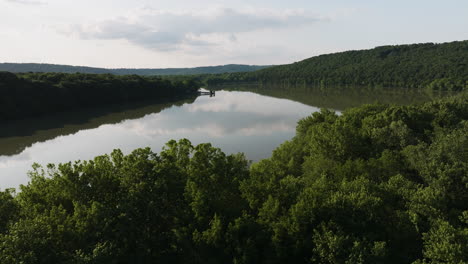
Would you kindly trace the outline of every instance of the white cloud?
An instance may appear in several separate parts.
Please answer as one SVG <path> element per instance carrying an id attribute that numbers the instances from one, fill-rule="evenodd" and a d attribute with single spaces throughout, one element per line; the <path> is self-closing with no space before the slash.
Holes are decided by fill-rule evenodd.
<path id="1" fill-rule="evenodd" d="M 7 0 L 5 1 L 18 4 L 29 5 L 45 5 L 46 3 L 44 2 L 32 0 Z"/>
<path id="2" fill-rule="evenodd" d="M 262 9 L 239 10 L 230 8 L 221 8 L 202 11 L 192 11 L 180 12 L 164 11 L 145 8 L 136 11 L 128 15 L 84 25 L 73 25 L 68 29 L 68 33 L 76 34 L 83 39 L 103 39 L 108 40 L 123 39 L 144 48 L 161 51 L 180 50 L 190 50 L 191 48 L 211 46 L 239 41 L 239 34 L 267 30 L 274 30 L 303 27 L 327 19 L 304 10 L 285 10 L 281 11 Z"/>

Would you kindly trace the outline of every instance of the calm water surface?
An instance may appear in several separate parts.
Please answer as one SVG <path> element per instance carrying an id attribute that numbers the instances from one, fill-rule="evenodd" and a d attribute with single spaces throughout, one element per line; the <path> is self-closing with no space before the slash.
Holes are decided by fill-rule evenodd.
<path id="1" fill-rule="evenodd" d="M 139 147 L 151 147 L 155 152 L 159 152 L 167 141 L 174 139 L 188 138 L 194 145 L 208 142 L 228 153 L 244 152 L 249 160 L 256 161 L 269 157 L 273 149 L 294 136 L 297 121 L 322 108 L 342 110 L 367 103 L 389 103 L 402 105 L 427 101 L 444 95 L 423 94 L 406 89 L 354 89 L 349 87 L 324 90 L 314 88 L 249 86 L 245 88 L 236 84 L 235 91 L 218 91 L 215 97 L 204 96 L 168 103 L 143 103 L 134 105 L 112 106 L 57 114 L 43 118 L 19 121 L 7 124 L 0 124 L 0 189 L 19 186 L 28 182 L 27 174 L 34 162 L 44 165 L 79 160 L 89 160 L 100 154 L 110 153 L 113 149 L 120 148 L 126 154 Z"/>
<path id="2" fill-rule="evenodd" d="M 290 100 L 271 97 L 248 92 L 236 92 L 218 91 L 215 97 L 201 96 L 193 100 L 178 103 L 178 105 L 168 104 L 160 104 L 138 108 L 128 111 L 106 114 L 93 118 L 85 118 L 76 124 L 62 125 L 50 128 L 46 125 L 49 121 L 40 119 L 11 125 L 3 129 L 0 135 L 0 189 L 17 187 L 28 182 L 27 172 L 35 161 L 41 165 L 79 160 L 87 160 L 101 154 L 110 153 L 113 149 L 120 148 L 126 154 L 137 148 L 150 146 L 155 152 L 159 152 L 166 142 L 172 139 L 188 138 L 194 145 L 201 143 L 210 142 L 216 147 L 220 147 L 226 153 L 244 152 L 248 159 L 255 161 L 269 157 L 273 149 L 294 136 L 296 124 L 298 120 L 318 110 L 318 108 Z M 80 113 L 70 113 L 61 118 L 80 116 Z M 30 129 L 31 123 L 36 123 L 39 128 Z"/>

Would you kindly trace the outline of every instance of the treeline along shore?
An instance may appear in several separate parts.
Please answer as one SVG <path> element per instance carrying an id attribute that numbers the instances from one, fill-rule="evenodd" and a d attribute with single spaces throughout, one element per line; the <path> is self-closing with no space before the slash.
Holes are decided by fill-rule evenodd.
<path id="1" fill-rule="evenodd" d="M 193 79 L 180 77 L 171 80 L 153 76 L 125 75 L 121 76 L 109 74 L 87 74 L 77 73 L 73 74 L 57 73 L 26 73 L 16 74 L 8 72 L 0 72 L 0 122 L 38 116 L 57 112 L 89 107 L 136 102 L 140 101 L 160 99 L 162 100 L 173 99 L 195 95 L 201 85 Z"/>

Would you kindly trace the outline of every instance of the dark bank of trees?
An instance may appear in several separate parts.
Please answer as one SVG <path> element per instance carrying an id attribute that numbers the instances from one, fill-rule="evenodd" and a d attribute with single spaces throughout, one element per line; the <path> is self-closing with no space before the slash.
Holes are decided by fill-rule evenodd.
<path id="1" fill-rule="evenodd" d="M 31 181 L 16 194 L 11 190 L 0 192 L 0 263 L 16 263 L 420 263 L 468 263 L 468 99 L 467 95 L 413 106 L 368 105 L 348 110 L 339 116 L 327 110 L 315 113 L 298 123 L 296 136 L 276 149 L 270 157 L 251 166 L 242 154 L 228 155 L 206 143 L 193 147 L 188 140 L 171 141 L 161 153 L 154 153 L 149 149 L 138 149 L 126 156 L 118 150 L 90 161 L 81 161 L 42 168 L 36 166 L 31 175 Z"/>
<path id="2" fill-rule="evenodd" d="M 199 87 L 199 82 L 188 78 L 177 80 L 162 79 L 158 77 L 143 77 L 135 75 L 116 76 L 109 74 L 92 74 L 36 73 L 15 74 L 7 72 L 0 72 L 0 121 L 24 118 L 73 109 L 94 106 L 99 106 L 107 104 L 118 104 L 146 100 L 176 98 L 196 93 Z"/>
<path id="3" fill-rule="evenodd" d="M 350 51 L 313 57 L 302 61 L 287 65 L 277 66 L 249 73 L 234 73 L 206 76 L 207 85 L 216 85 L 235 82 L 281 83 L 287 85 L 305 84 L 325 87 L 350 85 L 359 86 L 379 86 L 390 87 L 423 88 L 435 90 L 444 90 L 459 91 L 468 88 L 468 40 L 450 43 L 436 44 L 431 43 L 421 44 L 390 46 L 383 46 L 368 50 Z"/>

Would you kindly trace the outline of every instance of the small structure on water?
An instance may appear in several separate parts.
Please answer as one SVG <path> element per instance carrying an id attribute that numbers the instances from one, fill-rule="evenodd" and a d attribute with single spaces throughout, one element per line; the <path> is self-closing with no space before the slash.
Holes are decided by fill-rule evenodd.
<path id="1" fill-rule="evenodd" d="M 215 91 L 213 90 L 208 90 L 204 88 L 200 88 L 198 92 L 200 96 L 201 95 L 209 95 L 210 97 L 214 97 L 215 95 Z"/>

